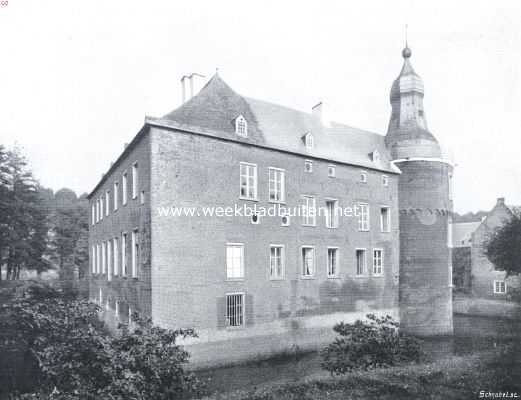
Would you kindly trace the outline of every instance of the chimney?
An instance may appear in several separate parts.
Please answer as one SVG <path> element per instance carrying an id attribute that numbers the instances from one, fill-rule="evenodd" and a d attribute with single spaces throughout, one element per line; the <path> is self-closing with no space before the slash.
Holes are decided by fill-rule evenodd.
<path id="1" fill-rule="evenodd" d="M 182 94 L 182 104 L 189 100 L 193 97 L 200 91 L 203 86 L 205 76 L 198 73 L 193 73 L 189 75 L 185 75 L 181 78 Z"/>
<path id="2" fill-rule="evenodd" d="M 496 206 L 503 205 L 505 205 L 505 198 L 503 197 L 499 197 L 501 198 L 497 198 L 497 201 Z"/>
<path id="3" fill-rule="evenodd" d="M 329 110 L 327 104 L 321 101 L 319 103 L 312 107 L 312 115 L 316 117 L 322 124 L 322 125 L 326 127 L 330 127 L 330 121 Z"/>

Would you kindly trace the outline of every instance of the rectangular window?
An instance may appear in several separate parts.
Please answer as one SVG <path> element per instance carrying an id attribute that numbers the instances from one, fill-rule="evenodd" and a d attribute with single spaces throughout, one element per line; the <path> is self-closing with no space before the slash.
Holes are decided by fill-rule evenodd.
<path id="1" fill-rule="evenodd" d="M 494 293 L 497 294 L 505 294 L 506 292 L 506 284 L 504 280 L 494 280 Z"/>
<path id="2" fill-rule="evenodd" d="M 96 272 L 96 250 L 94 245 L 92 245 L 91 252 L 91 270 L 92 274 L 95 274 Z"/>
<path id="3" fill-rule="evenodd" d="M 255 200 L 257 199 L 257 166 L 254 164 L 240 163 L 240 198 L 244 199 Z"/>
<path id="4" fill-rule="evenodd" d="M 364 249 L 356 249 L 356 275 L 361 276 L 361 275 L 365 275 L 366 271 L 366 250 Z"/>
<path id="5" fill-rule="evenodd" d="M 138 231 L 137 229 L 132 232 L 132 250 L 131 248 L 132 254 L 132 277 L 137 279 L 138 273 L 139 250 L 139 240 Z"/>
<path id="6" fill-rule="evenodd" d="M 381 249 L 373 249 L 373 270 L 372 274 L 376 276 L 383 275 L 383 250 Z"/>
<path id="7" fill-rule="evenodd" d="M 100 220 L 102 220 L 103 219 L 104 211 L 103 197 L 101 197 L 99 198 L 100 206 Z"/>
<path id="8" fill-rule="evenodd" d="M 139 182 L 138 171 L 138 164 L 139 163 L 135 162 L 132 167 L 132 199 L 136 199 L 138 195 L 138 186 Z"/>
<path id="9" fill-rule="evenodd" d="M 93 203 L 91 208 L 91 212 L 92 224 L 93 226 L 96 222 L 96 215 L 95 204 Z"/>
<path id="10" fill-rule="evenodd" d="M 285 174 L 284 170 L 269 167 L 269 200 L 275 202 L 285 202 Z"/>
<path id="11" fill-rule="evenodd" d="M 105 274 L 106 272 L 106 242 L 102 242 L 102 274 Z"/>
<path id="12" fill-rule="evenodd" d="M 118 208 L 118 203 L 119 199 L 118 198 L 119 186 L 119 182 L 114 182 L 114 186 L 113 193 L 114 191 L 113 200 L 113 208 L 115 212 Z"/>
<path id="13" fill-rule="evenodd" d="M 270 245 L 270 279 L 283 279 L 284 273 L 284 246 L 280 245 Z"/>
<path id="14" fill-rule="evenodd" d="M 101 270 L 101 251 L 100 246 L 98 243 L 96 246 L 96 260 L 97 258 L 96 267 L 96 273 L 99 274 Z"/>
<path id="15" fill-rule="evenodd" d="M 386 175 L 382 175 L 382 185 L 384 186 L 388 186 L 388 176 Z"/>
<path id="16" fill-rule="evenodd" d="M 230 243 L 226 245 L 226 273 L 227 279 L 240 279 L 244 278 L 244 245 L 240 243 Z"/>
<path id="17" fill-rule="evenodd" d="M 113 241 L 113 257 L 114 255 L 113 264 L 114 276 L 118 276 L 119 275 L 119 271 L 118 248 L 118 238 L 114 238 Z"/>
<path id="18" fill-rule="evenodd" d="M 225 317 L 227 326 L 232 327 L 239 327 L 244 325 L 244 296 L 243 292 L 238 294 L 226 294 L 226 313 Z"/>
<path id="19" fill-rule="evenodd" d="M 112 242 L 113 241 L 109 240 L 106 242 L 107 250 L 107 277 L 108 281 L 111 281 L 112 279 L 113 268 L 112 265 L 113 260 L 112 257 Z"/>
<path id="20" fill-rule="evenodd" d="M 125 205 L 127 204 L 128 187 L 127 176 L 127 172 L 124 172 L 122 176 L 122 204 Z"/>
<path id="21" fill-rule="evenodd" d="M 311 277 L 314 275 L 315 267 L 315 251 L 314 247 L 308 246 L 303 246 L 302 249 L 302 276 L 307 277 Z"/>
<path id="22" fill-rule="evenodd" d="M 390 232 L 390 211 L 389 207 L 385 206 L 380 208 L 380 216 L 381 232 Z"/>
<path id="23" fill-rule="evenodd" d="M 302 210 L 303 221 L 302 224 L 306 226 L 316 226 L 316 199 L 312 196 L 302 196 L 303 203 Z"/>
<path id="24" fill-rule="evenodd" d="M 326 227 L 329 228 L 337 228 L 338 226 L 338 212 L 337 208 L 338 202 L 337 200 L 326 200 L 326 211 L 325 215 L 326 219 Z"/>
<path id="25" fill-rule="evenodd" d="M 365 203 L 359 203 L 358 206 L 359 210 L 359 214 L 358 227 L 359 231 L 369 231 L 369 222 L 370 218 L 369 213 L 369 205 Z"/>
<path id="26" fill-rule="evenodd" d="M 128 268 L 127 255 L 127 233 L 123 233 L 122 235 L 121 242 L 121 269 L 122 267 L 121 275 L 126 277 Z"/>
<path id="27" fill-rule="evenodd" d="M 313 171 L 313 164 L 311 160 L 306 160 L 305 163 L 305 172 L 310 173 Z"/>
<path id="28" fill-rule="evenodd" d="M 109 216 L 110 208 L 110 191 L 107 190 L 105 194 L 105 210 L 106 216 Z"/>
<path id="29" fill-rule="evenodd" d="M 328 248 L 327 251 L 327 276 L 330 277 L 336 277 L 338 274 L 338 248 Z"/>
<path id="30" fill-rule="evenodd" d="M 367 172 L 365 171 L 360 171 L 360 182 L 365 183 L 367 183 Z"/>
<path id="31" fill-rule="evenodd" d="M 336 178 L 336 167 L 332 165 L 329 165 L 328 168 L 328 177 L 334 178 L 335 176 Z"/>

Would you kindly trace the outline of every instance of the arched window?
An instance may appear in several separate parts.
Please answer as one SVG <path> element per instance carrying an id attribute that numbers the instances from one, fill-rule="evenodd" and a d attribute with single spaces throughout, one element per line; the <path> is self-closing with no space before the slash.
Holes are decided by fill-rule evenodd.
<path id="1" fill-rule="evenodd" d="M 307 150 L 309 150 L 313 149 L 314 145 L 314 138 L 312 134 L 308 132 L 304 137 L 305 147 L 306 145 Z"/>
<path id="2" fill-rule="evenodd" d="M 247 132 L 247 122 L 245 118 L 241 115 L 236 118 L 235 123 L 235 130 L 236 134 L 243 137 L 247 137 L 248 133 Z"/>

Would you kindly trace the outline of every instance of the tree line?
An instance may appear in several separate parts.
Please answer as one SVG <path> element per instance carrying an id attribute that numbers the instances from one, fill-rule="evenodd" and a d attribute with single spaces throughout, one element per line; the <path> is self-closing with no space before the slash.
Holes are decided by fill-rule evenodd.
<path id="1" fill-rule="evenodd" d="M 48 270 L 58 270 L 60 275 L 70 277 L 78 271 L 80 277 L 84 274 L 88 261 L 88 202 L 85 194 L 78 197 L 74 191 L 65 188 L 54 193 L 51 189 L 43 187 L 34 174 L 26 157 L 18 146 L 8 148 L 0 144 L 0 279 L 13 280 L 22 279 L 24 271 L 35 273 L 39 276 Z"/>

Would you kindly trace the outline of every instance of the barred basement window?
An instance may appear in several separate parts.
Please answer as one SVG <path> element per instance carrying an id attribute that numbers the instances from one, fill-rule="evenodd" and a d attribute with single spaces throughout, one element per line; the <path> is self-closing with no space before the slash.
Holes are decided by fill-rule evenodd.
<path id="1" fill-rule="evenodd" d="M 238 293 L 236 294 L 230 294 L 226 295 L 226 313 L 225 317 L 226 319 L 226 325 L 230 327 L 239 327 L 244 325 L 244 293 Z"/>

